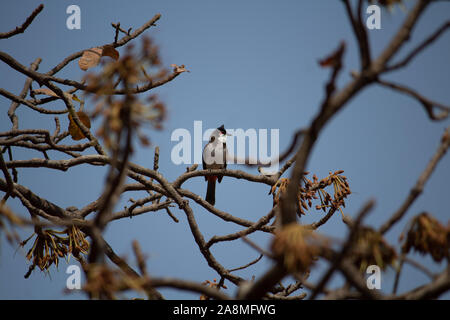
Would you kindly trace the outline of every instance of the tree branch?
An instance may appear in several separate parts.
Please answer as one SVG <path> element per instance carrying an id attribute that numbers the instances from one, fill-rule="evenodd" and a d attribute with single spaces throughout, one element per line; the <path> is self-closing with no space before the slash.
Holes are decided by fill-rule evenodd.
<path id="1" fill-rule="evenodd" d="M 15 29 L 8 32 L 0 33 L 0 39 L 4 39 L 9 38 L 19 33 L 24 33 L 24 32 L 33 21 L 38 14 L 43 10 L 44 6 L 43 4 L 40 4 L 31 14 L 21 26 L 15 28 Z"/>
<path id="2" fill-rule="evenodd" d="M 450 27 L 450 21 L 447 21 L 439 28 L 425 40 L 408 54 L 406 57 L 399 62 L 385 68 L 385 72 L 388 72 L 396 70 L 405 67 L 414 58 L 422 51 L 433 43 L 442 34 Z"/>
<path id="3" fill-rule="evenodd" d="M 422 192 L 425 184 L 430 177 L 437 165 L 440 160 L 445 154 L 450 145 L 450 127 L 448 127 L 444 133 L 439 146 L 436 152 L 431 159 L 425 169 L 420 176 L 415 185 L 410 191 L 408 196 L 398 210 L 380 227 L 379 232 L 382 234 L 386 233 L 389 229 L 403 217 L 409 208 L 414 202 L 417 198 Z"/>
<path id="4" fill-rule="evenodd" d="M 390 82 L 379 79 L 378 78 L 377 83 L 381 85 L 391 89 L 408 95 L 416 99 L 421 103 L 428 115 L 431 120 L 443 120 L 447 118 L 450 112 L 450 106 L 446 106 L 442 104 L 432 101 L 424 97 L 414 90 L 407 87 L 403 86 Z M 434 109 L 434 107 L 443 111 L 439 114 L 435 114 Z"/>

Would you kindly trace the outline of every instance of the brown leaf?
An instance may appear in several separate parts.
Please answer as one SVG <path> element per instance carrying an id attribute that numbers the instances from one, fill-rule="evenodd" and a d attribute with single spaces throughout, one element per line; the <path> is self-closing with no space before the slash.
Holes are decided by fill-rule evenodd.
<path id="1" fill-rule="evenodd" d="M 137 136 L 139 137 L 139 140 L 142 145 L 146 147 L 150 146 L 151 145 L 150 140 L 145 136 L 141 135 Z"/>
<path id="2" fill-rule="evenodd" d="M 173 67 L 173 72 L 178 74 L 181 73 L 186 72 L 190 72 L 190 71 L 186 69 L 184 64 L 180 66 L 179 66 L 175 64 L 171 64 L 171 67 Z"/>
<path id="3" fill-rule="evenodd" d="M 333 67 L 334 68 L 341 63 L 343 53 L 345 49 L 345 43 L 343 42 L 342 41 L 338 49 L 330 54 L 330 55 L 318 61 L 319 65 L 323 68 L 329 67 Z"/>
<path id="4" fill-rule="evenodd" d="M 88 68 L 95 67 L 99 62 L 103 52 L 103 48 L 96 47 L 84 51 L 83 54 L 78 61 L 79 66 L 82 70 L 86 71 Z"/>
<path id="5" fill-rule="evenodd" d="M 77 125 L 70 114 L 68 115 L 69 121 L 70 121 L 68 130 L 73 140 L 80 140 L 85 138 L 85 136 L 81 130 Z M 88 128 L 92 127 L 91 126 L 90 120 L 88 116 L 83 111 L 79 111 L 76 113 L 82 123 Z"/>
<path id="6" fill-rule="evenodd" d="M 312 230 L 296 223 L 292 223 L 285 226 L 280 230 L 276 231 L 275 236 L 272 241 L 271 248 L 274 255 L 282 262 L 289 272 L 304 272 L 314 263 L 317 258 L 329 244 L 327 239 L 317 234 Z"/>
<path id="7" fill-rule="evenodd" d="M 328 67 L 333 66 L 335 61 L 335 57 L 334 56 L 330 56 L 323 59 L 319 60 L 319 65 L 322 67 Z"/>
<path id="8" fill-rule="evenodd" d="M 110 45 L 106 45 L 103 47 L 102 56 L 108 56 L 114 59 L 114 60 L 118 60 L 119 56 L 119 52 L 113 47 L 115 46 Z"/>

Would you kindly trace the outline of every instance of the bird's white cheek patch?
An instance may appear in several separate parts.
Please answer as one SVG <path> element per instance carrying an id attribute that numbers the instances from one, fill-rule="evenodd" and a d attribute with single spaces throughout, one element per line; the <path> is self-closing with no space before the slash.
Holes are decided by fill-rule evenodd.
<path id="1" fill-rule="evenodd" d="M 222 135 L 218 137 L 219 142 L 223 143 L 227 143 L 226 142 L 227 139 L 225 135 Z"/>

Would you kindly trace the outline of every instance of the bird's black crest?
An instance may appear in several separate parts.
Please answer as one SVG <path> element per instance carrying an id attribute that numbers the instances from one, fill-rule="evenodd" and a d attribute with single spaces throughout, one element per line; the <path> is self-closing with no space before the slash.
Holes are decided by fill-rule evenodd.
<path id="1" fill-rule="evenodd" d="M 217 128 L 222 134 L 226 134 L 226 131 L 223 124 L 221 126 Z"/>

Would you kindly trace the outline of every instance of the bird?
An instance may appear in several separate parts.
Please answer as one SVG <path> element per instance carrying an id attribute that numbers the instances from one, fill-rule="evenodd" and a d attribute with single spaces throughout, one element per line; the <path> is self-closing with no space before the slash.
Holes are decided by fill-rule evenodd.
<path id="1" fill-rule="evenodd" d="M 204 146 L 202 157 L 203 169 L 226 169 L 227 165 L 226 158 L 227 160 L 227 152 L 226 145 L 227 133 L 225 129 L 223 124 L 213 131 L 211 135 L 208 143 Z M 204 177 L 207 182 L 207 190 L 205 200 L 213 206 L 214 206 L 215 202 L 215 194 L 216 180 L 221 183 L 223 176 L 221 175 L 208 175 Z"/>

